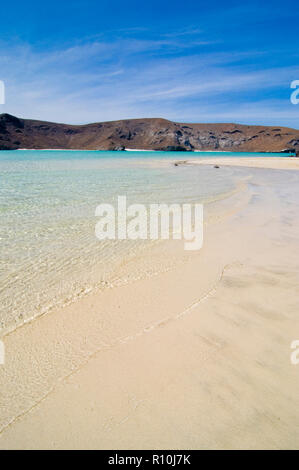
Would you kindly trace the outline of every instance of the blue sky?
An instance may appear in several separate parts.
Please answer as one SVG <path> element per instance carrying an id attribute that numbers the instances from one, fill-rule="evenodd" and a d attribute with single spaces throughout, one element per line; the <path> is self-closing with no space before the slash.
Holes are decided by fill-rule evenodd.
<path id="1" fill-rule="evenodd" d="M 155 1 L 109 1 L 82 0 L 41 2 L 30 0 L 6 3 L 0 30 L 0 78 L 6 84 L 6 104 L 0 106 L 0 112 L 8 112 L 17 116 L 78 124 L 99 121 L 143 117 L 162 117 L 176 121 L 193 122 L 234 122 L 253 124 L 283 125 L 299 128 L 299 107 L 290 103 L 290 82 L 299 78 L 299 10 L 297 1 L 242 2 L 238 1 Z"/>

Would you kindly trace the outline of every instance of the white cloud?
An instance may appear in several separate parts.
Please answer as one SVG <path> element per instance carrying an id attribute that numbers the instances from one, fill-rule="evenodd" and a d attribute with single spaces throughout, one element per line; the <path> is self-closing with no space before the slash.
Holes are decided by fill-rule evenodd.
<path id="1" fill-rule="evenodd" d="M 152 40 L 127 39 L 110 42 L 97 40 L 54 51 L 38 52 L 25 45 L 13 48 L 0 48 L 1 73 L 6 85 L 6 104 L 0 110 L 24 117 L 62 122 L 77 123 L 140 117 L 162 117 L 175 120 L 203 121 L 227 121 L 288 124 L 295 125 L 295 118 L 299 112 L 287 99 L 274 102 L 272 95 L 266 100 L 266 95 L 272 91 L 286 90 L 292 80 L 299 77 L 299 67 L 253 69 L 249 62 L 266 54 L 262 51 L 235 54 L 223 53 L 208 53 L 205 43 L 200 37 L 200 31 L 190 30 Z M 193 35 L 188 47 L 193 47 L 196 42 L 202 44 L 193 51 L 187 51 L 185 35 Z M 158 56 L 155 51 L 161 52 Z"/>

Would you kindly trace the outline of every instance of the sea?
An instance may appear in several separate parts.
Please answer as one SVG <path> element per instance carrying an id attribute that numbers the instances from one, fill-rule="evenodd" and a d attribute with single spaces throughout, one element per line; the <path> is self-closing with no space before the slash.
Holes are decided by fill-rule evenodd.
<path id="1" fill-rule="evenodd" d="M 118 196 L 126 196 L 128 203 L 156 204 L 189 203 L 201 203 L 205 206 L 234 192 L 240 182 L 240 169 L 233 167 L 223 167 L 216 169 L 210 165 L 173 165 L 177 161 L 204 159 L 211 156 L 234 157 L 282 156 L 282 154 L 211 152 L 172 152 L 130 151 L 120 152 L 96 151 L 34 150 L 0 151 L 0 335 L 5 334 L 40 315 L 45 314 L 54 308 L 62 307 L 93 291 L 113 287 L 116 281 L 121 283 L 126 261 L 142 255 L 143 251 L 151 248 L 152 240 L 98 240 L 95 235 L 96 216 L 94 211 L 98 205 L 104 203 L 116 205 Z"/>

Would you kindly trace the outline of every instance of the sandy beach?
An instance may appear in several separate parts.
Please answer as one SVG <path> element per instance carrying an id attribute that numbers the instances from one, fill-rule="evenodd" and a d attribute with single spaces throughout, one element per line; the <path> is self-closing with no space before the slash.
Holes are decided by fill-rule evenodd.
<path id="1" fill-rule="evenodd" d="M 293 157 L 266 157 L 262 158 L 258 157 L 250 157 L 238 158 L 222 157 L 221 156 L 213 158 L 208 157 L 203 161 L 189 159 L 187 164 L 203 164 L 216 165 L 235 166 L 257 168 L 280 169 L 288 169 L 299 170 L 299 158 Z"/>
<path id="2" fill-rule="evenodd" d="M 291 342 L 299 337 L 299 266 L 298 262 L 299 198 L 299 159 L 284 157 L 280 158 L 234 159 L 217 157 L 205 159 L 204 164 L 219 165 L 234 165 L 248 167 L 248 182 L 245 187 L 210 207 L 205 228 L 203 249 L 198 252 L 187 252 L 182 249 L 182 241 L 166 241 L 121 267 L 129 275 L 127 284 L 91 294 L 64 308 L 55 310 L 19 328 L 5 337 L 6 361 L 0 368 L 0 449 L 296 449 L 299 441 L 299 367 L 290 363 Z M 138 272 L 142 270 L 149 275 L 138 278 L 129 274 Z M 188 164 L 199 164 L 189 159 Z"/>

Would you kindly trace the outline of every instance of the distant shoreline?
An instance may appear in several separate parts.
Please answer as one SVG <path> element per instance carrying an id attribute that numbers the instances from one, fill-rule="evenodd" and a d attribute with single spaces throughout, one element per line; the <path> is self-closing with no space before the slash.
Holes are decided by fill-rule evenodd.
<path id="1" fill-rule="evenodd" d="M 285 156 L 281 158 L 287 158 L 291 156 L 292 158 L 296 157 L 296 154 L 292 152 L 278 151 L 277 152 L 273 151 L 239 151 L 215 150 L 190 150 L 182 151 L 168 150 L 142 149 L 138 149 L 126 148 L 122 150 L 116 150 L 82 149 L 75 149 L 53 148 L 42 149 L 34 148 L 18 148 L 20 149 L 2 150 L 3 151 L 52 151 L 75 152 L 114 152 L 145 152 L 168 153 L 213 153 L 226 154 L 237 153 L 235 154 L 244 153 L 248 153 L 257 154 L 255 153 L 264 154 L 271 154 L 275 153 Z"/>

